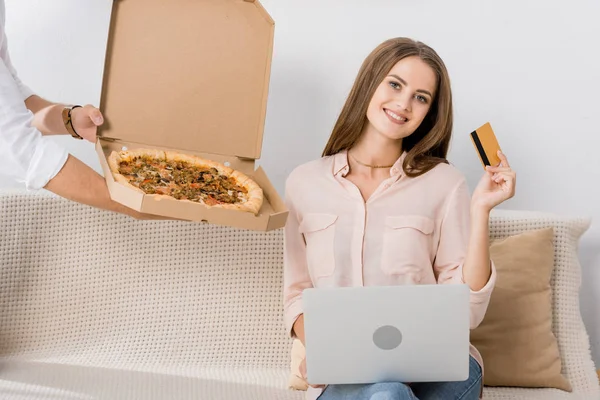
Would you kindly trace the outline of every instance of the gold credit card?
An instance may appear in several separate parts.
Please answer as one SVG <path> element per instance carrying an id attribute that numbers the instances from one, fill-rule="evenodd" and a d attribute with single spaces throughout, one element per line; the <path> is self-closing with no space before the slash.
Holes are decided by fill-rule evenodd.
<path id="1" fill-rule="evenodd" d="M 488 165 L 494 166 L 498 166 L 501 161 L 498 155 L 498 150 L 501 150 L 498 142 L 490 123 L 488 122 L 470 134 L 472 142 L 478 154 L 484 168 Z"/>

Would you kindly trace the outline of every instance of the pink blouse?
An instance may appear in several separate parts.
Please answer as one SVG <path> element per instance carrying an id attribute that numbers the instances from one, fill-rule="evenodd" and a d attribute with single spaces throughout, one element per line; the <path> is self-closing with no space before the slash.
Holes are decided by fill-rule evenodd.
<path id="1" fill-rule="evenodd" d="M 303 313 L 302 292 L 305 288 L 388 285 L 464 283 L 462 269 L 468 245 L 470 222 L 470 198 L 465 178 L 456 168 L 447 164 L 440 164 L 430 171 L 416 178 L 405 177 L 401 166 L 406 153 L 399 158 L 390 170 L 390 177 L 384 180 L 365 203 L 357 187 L 345 177 L 349 170 L 347 151 L 300 165 L 291 173 L 286 182 L 285 200 L 290 212 L 284 233 L 284 319 L 287 331 L 291 333 L 294 322 Z M 470 325 L 473 330 L 483 320 L 496 279 L 495 267 L 492 262 L 490 279 L 483 288 L 470 294 Z M 479 352 L 471 345 L 471 355 L 484 367 Z"/>

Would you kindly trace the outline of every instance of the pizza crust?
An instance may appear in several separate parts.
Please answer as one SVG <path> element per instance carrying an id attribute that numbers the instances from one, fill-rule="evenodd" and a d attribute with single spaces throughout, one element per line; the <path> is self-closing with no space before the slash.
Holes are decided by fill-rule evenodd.
<path id="1" fill-rule="evenodd" d="M 121 151 L 119 152 L 113 151 L 110 155 L 108 159 L 108 163 L 113 177 L 115 181 L 126 186 L 127 187 L 134 190 L 139 193 L 146 194 L 144 191 L 135 186 L 130 183 L 126 177 L 119 173 L 119 168 L 120 162 L 125 161 L 130 161 L 137 156 L 133 152 Z"/>
<path id="2" fill-rule="evenodd" d="M 217 208 L 228 209 L 237 211 L 250 212 L 257 215 L 259 212 L 264 200 L 264 193 L 258 184 L 242 172 L 235 170 L 215 161 L 204 159 L 196 156 L 169 151 L 156 150 L 152 149 L 136 149 L 134 150 L 113 151 L 108 159 L 108 164 L 115 181 L 128 187 L 136 191 L 157 199 L 167 198 L 171 200 L 189 202 L 195 204 L 202 204 L 208 208 Z M 237 185 L 245 188 L 247 192 L 244 196 L 246 201 L 232 204 L 227 203 L 211 205 L 206 204 L 204 201 L 198 202 L 192 201 L 185 199 L 176 199 L 171 196 L 163 194 L 149 194 L 137 187 L 131 184 L 127 178 L 118 171 L 121 161 L 131 162 L 134 158 L 144 156 L 167 161 L 184 162 L 203 168 L 214 168 L 218 171 L 219 175 L 223 175 L 234 179 Z"/>

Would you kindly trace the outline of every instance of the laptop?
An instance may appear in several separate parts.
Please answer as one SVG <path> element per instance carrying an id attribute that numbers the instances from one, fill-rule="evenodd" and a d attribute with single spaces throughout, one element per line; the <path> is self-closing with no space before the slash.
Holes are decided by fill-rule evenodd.
<path id="1" fill-rule="evenodd" d="M 303 294 L 304 320 L 305 327 L 307 380 L 312 384 L 362 384 L 382 382 L 426 382 L 465 381 L 469 374 L 469 328 L 470 324 L 469 287 L 465 284 L 417 285 L 304 289 Z"/>

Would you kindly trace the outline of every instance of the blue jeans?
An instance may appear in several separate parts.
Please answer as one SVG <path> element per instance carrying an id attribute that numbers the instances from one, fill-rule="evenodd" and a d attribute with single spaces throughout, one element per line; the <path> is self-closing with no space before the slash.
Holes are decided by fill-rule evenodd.
<path id="1" fill-rule="evenodd" d="M 480 366 L 474 358 L 470 356 L 469 369 L 469 377 L 466 381 L 446 382 L 433 382 L 413 383 L 409 385 L 397 382 L 389 382 L 361 385 L 329 385 L 319 397 L 318 400 L 475 400 L 479 399 L 482 377 L 482 372 Z"/>

